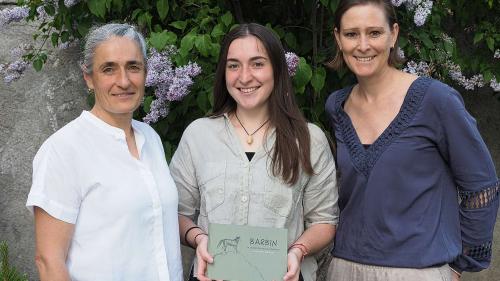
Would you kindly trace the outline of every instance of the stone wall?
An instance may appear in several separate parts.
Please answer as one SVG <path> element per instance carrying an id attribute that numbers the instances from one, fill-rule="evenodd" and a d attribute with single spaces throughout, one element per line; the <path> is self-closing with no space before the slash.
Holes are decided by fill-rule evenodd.
<path id="1" fill-rule="evenodd" d="M 31 68 L 23 78 L 9 85 L 0 82 L 0 240 L 6 240 L 10 248 L 12 264 L 30 276 L 30 280 L 38 280 L 33 260 L 34 252 L 33 219 L 24 206 L 31 182 L 32 159 L 42 142 L 55 131 L 80 114 L 81 110 L 86 109 L 86 94 L 82 76 L 77 66 L 78 51 L 74 48 L 66 50 L 56 50 L 56 59 L 48 62 L 42 72 L 34 72 Z M 488 93 L 468 93 L 463 95 L 469 110 L 477 119 L 479 127 L 495 161 L 498 171 L 500 166 L 500 101 Z M 0 64 L 9 60 L 9 51 L 23 42 L 31 42 L 31 35 L 36 27 L 23 24 L 13 24 L 0 29 Z M 500 227 L 496 228 L 495 235 L 495 243 L 493 263 L 491 268 L 475 275 L 465 274 L 463 280 L 469 281 L 474 280 L 480 281 L 497 280 L 500 275 Z M 184 253 L 190 253 L 185 248 Z"/>

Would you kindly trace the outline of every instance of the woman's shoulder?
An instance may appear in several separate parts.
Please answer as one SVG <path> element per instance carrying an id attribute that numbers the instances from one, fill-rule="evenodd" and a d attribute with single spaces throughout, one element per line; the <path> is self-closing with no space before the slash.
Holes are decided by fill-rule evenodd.
<path id="1" fill-rule="evenodd" d="M 351 85 L 340 89 L 339 89 L 331 93 L 328 97 L 326 101 L 325 107 L 328 112 L 332 113 L 337 111 L 342 105 L 348 95 L 354 86 L 355 85 Z"/>
<path id="2" fill-rule="evenodd" d="M 311 141 L 311 147 L 315 147 L 313 146 L 328 144 L 328 140 L 327 139 L 324 131 L 317 125 L 313 123 L 307 123 Z"/>
<path id="3" fill-rule="evenodd" d="M 424 81 L 420 84 L 425 84 L 425 88 L 423 89 L 425 92 L 424 104 L 433 108 L 440 111 L 448 109 L 457 108 L 464 109 L 464 102 L 462 97 L 458 91 L 452 87 L 447 84 L 435 79 L 431 78 L 422 78 L 418 80 Z"/>
<path id="4" fill-rule="evenodd" d="M 183 137 L 202 137 L 212 133 L 217 132 L 222 129 L 225 125 L 224 118 L 223 114 L 222 116 L 210 117 L 204 117 L 196 119 L 189 124 L 186 128 L 183 133 Z"/>

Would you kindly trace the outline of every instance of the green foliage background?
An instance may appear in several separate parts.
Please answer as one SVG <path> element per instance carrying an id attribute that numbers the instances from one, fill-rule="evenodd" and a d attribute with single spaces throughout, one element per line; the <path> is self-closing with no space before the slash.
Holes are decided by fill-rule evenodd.
<path id="1" fill-rule="evenodd" d="M 301 108 L 308 119 L 326 130 L 327 124 L 323 109 L 325 100 L 330 92 L 355 81 L 353 76 L 347 71 L 334 72 L 323 65 L 333 57 L 335 52 L 332 33 L 333 12 L 337 8 L 338 0 L 277 0 L 273 1 L 171 0 L 85 0 L 68 9 L 61 0 L 55 6 L 51 1 L 31 0 L 17 3 L 30 7 L 30 20 L 36 19 L 36 8 L 43 6 L 46 12 L 53 17 L 43 21 L 34 37 L 40 42 L 40 48 L 28 55 L 36 69 L 40 70 L 47 59 L 46 45 L 49 41 L 53 46 L 84 37 L 93 23 L 126 22 L 137 24 L 146 36 L 149 45 L 159 50 L 168 45 L 176 45 L 180 52 L 173 59 L 178 66 L 191 61 L 196 62 L 202 67 L 203 73 L 196 78 L 190 94 L 183 101 L 171 103 L 169 116 L 152 125 L 163 139 L 167 160 L 172 155 L 185 127 L 192 121 L 209 113 L 213 102 L 212 89 L 216 64 L 222 38 L 234 25 L 243 22 L 257 22 L 272 28 L 282 41 L 287 51 L 293 51 L 301 57 L 298 71 L 293 80 L 297 98 Z M 418 27 L 413 23 L 413 14 L 402 7 L 397 8 L 399 19 L 401 23 L 401 46 L 408 60 L 425 61 L 430 65 L 431 75 L 456 87 L 455 83 L 449 79 L 447 68 L 443 67 L 448 61 L 460 65 L 465 75 L 482 74 L 487 85 L 494 76 L 500 81 L 500 65 L 493 55 L 500 46 L 500 4 L 493 0 L 440 0 L 435 2 L 432 12 L 424 26 Z M 136 118 L 141 119 L 149 109 L 153 96 L 150 90 L 142 108 L 136 112 Z"/>

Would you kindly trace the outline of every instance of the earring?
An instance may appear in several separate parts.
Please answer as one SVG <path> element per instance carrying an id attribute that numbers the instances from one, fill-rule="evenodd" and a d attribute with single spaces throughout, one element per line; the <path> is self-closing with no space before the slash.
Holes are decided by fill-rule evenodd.
<path id="1" fill-rule="evenodd" d="M 95 94 L 94 89 L 88 88 L 87 91 L 89 95 Z"/>

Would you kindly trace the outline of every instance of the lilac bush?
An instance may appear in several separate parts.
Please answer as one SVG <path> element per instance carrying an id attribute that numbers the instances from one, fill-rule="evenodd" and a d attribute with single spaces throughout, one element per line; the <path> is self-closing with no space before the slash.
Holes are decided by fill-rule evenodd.
<path id="1" fill-rule="evenodd" d="M 29 8 L 25 7 L 15 7 L 11 8 L 7 8 L 0 10 L 0 28 L 12 22 L 18 22 L 28 17 L 29 13 Z"/>
<path id="2" fill-rule="evenodd" d="M 150 105 L 150 110 L 143 119 L 148 124 L 154 123 L 167 116 L 170 102 L 182 100 L 189 92 L 190 86 L 194 83 L 193 78 L 201 73 L 201 68 L 195 63 L 189 62 L 187 65 L 174 68 L 171 58 L 178 50 L 173 46 L 169 46 L 164 51 L 160 52 L 153 48 L 150 49 L 150 55 L 147 62 L 148 72 L 146 80 L 146 86 L 155 88 L 154 93 L 155 98 Z"/>
<path id="3" fill-rule="evenodd" d="M 288 68 L 288 72 L 290 76 L 294 76 L 296 73 L 299 63 L 299 58 L 295 53 L 291 52 L 286 52 L 285 55 L 287 66 Z"/>

